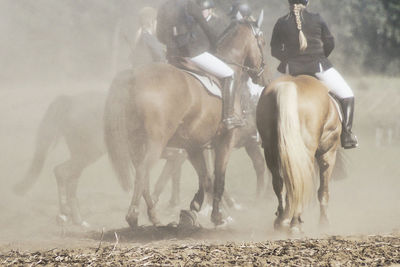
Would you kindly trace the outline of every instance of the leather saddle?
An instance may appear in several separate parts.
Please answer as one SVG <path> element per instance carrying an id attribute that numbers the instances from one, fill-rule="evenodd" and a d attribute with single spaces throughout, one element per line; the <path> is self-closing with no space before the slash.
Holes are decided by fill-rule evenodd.
<path id="1" fill-rule="evenodd" d="M 200 76 L 202 76 L 208 78 L 211 82 L 215 84 L 220 88 L 222 88 L 222 81 L 218 78 L 217 77 L 206 72 L 198 67 L 189 60 L 189 58 L 183 57 L 172 57 L 170 58 L 169 59 L 169 63 L 174 66 L 185 71 L 194 73 Z"/>

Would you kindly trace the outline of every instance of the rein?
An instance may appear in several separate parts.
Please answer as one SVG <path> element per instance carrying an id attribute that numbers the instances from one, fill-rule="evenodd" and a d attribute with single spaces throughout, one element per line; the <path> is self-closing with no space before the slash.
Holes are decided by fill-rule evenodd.
<path id="1" fill-rule="evenodd" d="M 224 62 L 230 65 L 234 65 L 239 67 L 243 70 L 247 72 L 252 72 L 256 73 L 257 77 L 259 77 L 263 74 L 265 65 L 264 61 L 259 68 L 251 68 L 245 65 L 234 62 L 229 62 L 221 58 Z"/>
<path id="2" fill-rule="evenodd" d="M 249 21 L 245 21 L 248 22 L 252 29 L 252 31 L 254 35 L 257 40 L 257 44 L 261 54 L 262 59 L 261 64 L 259 68 L 252 68 L 243 64 L 242 64 L 235 62 L 230 61 L 222 57 L 217 56 L 227 64 L 232 65 L 239 67 L 244 71 L 248 73 L 250 72 L 255 73 L 256 76 L 259 77 L 264 73 L 265 69 L 264 54 L 261 45 L 259 41 L 260 34 L 262 34 L 262 32 L 255 28 L 255 26 Z M 241 23 L 236 21 L 232 22 L 229 26 L 224 32 L 219 40 L 223 39 L 236 23 Z"/>

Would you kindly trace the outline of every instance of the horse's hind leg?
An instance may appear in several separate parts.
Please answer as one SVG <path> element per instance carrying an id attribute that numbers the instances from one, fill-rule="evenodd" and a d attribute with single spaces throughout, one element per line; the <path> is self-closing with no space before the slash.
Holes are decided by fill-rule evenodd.
<path id="1" fill-rule="evenodd" d="M 272 178 L 273 188 L 278 200 L 278 205 L 276 213 L 277 218 L 276 218 L 274 222 L 274 226 L 275 230 L 282 230 L 283 227 L 288 227 L 288 222 L 289 221 L 285 221 L 286 217 L 285 213 L 284 212 L 284 205 L 283 201 L 284 197 L 283 186 L 284 186 L 282 177 L 279 175 L 279 171 L 275 170 L 277 171 L 271 171 L 272 173 Z M 284 225 L 285 222 L 287 225 Z"/>
<path id="2" fill-rule="evenodd" d="M 328 215 L 327 213 L 329 197 L 329 183 L 336 159 L 336 146 L 333 150 L 333 148 L 327 152 L 316 157 L 319 166 L 320 172 L 320 186 L 318 192 L 318 197 L 320 204 L 320 225 L 325 226 L 329 225 Z"/>
<path id="3" fill-rule="evenodd" d="M 259 199 L 264 190 L 265 184 L 264 186 L 265 166 L 265 161 L 263 157 L 258 143 L 257 142 L 249 141 L 245 146 L 246 151 L 252 161 L 254 169 L 255 169 L 257 178 L 257 186 L 256 193 L 257 199 Z"/>
<path id="4" fill-rule="evenodd" d="M 78 205 L 78 202 L 76 194 L 78 181 L 82 171 L 85 166 L 80 165 L 76 160 L 72 159 L 67 161 L 56 166 L 54 170 L 54 173 L 56 177 L 58 189 L 59 205 L 60 213 L 59 218 L 65 221 L 72 218 L 73 223 L 81 225 L 82 221 Z"/>
<path id="5" fill-rule="evenodd" d="M 156 183 L 152 196 L 154 202 L 157 203 L 159 200 L 159 198 L 167 183 L 170 178 L 173 171 L 173 162 L 168 158 L 167 157 L 165 164 L 159 177 Z"/>
<path id="6" fill-rule="evenodd" d="M 169 203 L 172 207 L 177 205 L 180 201 L 180 185 L 181 171 L 182 165 L 186 159 L 186 155 L 183 150 L 181 151 L 177 149 L 172 149 L 166 148 L 163 153 L 168 154 L 162 157 L 166 157 L 166 162 L 163 169 L 161 174 L 156 183 L 152 196 L 154 202 L 157 203 L 159 199 L 160 194 L 164 189 L 167 183 L 171 178 L 172 186 L 171 198 Z"/>
<path id="7" fill-rule="evenodd" d="M 209 183 L 210 179 L 208 176 L 206 161 L 202 149 L 187 149 L 188 157 L 190 161 L 195 169 L 198 175 L 199 181 L 199 188 L 192 201 L 191 200 L 190 209 L 198 212 L 200 211 L 205 197 L 205 193 L 211 185 Z"/>
<path id="8" fill-rule="evenodd" d="M 60 219 L 66 220 L 69 217 L 71 217 L 73 223 L 81 225 L 87 226 L 87 223 L 83 221 L 80 213 L 79 202 L 77 196 L 77 190 L 79 179 L 83 170 L 88 166 L 94 162 L 100 157 L 102 153 L 97 154 L 91 156 L 93 157 L 74 157 L 67 161 L 56 166 L 54 170 L 54 173 L 56 177 L 58 189 L 60 214 Z"/>
<path id="9" fill-rule="evenodd" d="M 132 195 L 131 203 L 126 216 L 126 220 L 131 227 L 132 228 L 136 228 L 138 224 L 139 206 L 142 195 L 146 201 L 148 214 L 150 220 L 154 225 L 158 225 L 160 223 L 156 216 L 155 210 L 155 206 L 150 194 L 149 176 L 151 168 L 157 161 L 160 158 L 162 150 L 162 145 L 149 139 L 145 146 L 145 151 L 142 158 L 136 154 L 137 162 L 132 162 L 136 169 L 136 175 L 135 179 L 133 197 Z M 134 148 L 132 154 L 136 151 Z"/>

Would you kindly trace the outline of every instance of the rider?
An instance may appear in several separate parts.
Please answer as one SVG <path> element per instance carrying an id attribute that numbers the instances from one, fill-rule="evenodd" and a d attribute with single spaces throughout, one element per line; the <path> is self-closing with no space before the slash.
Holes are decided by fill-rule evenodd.
<path id="1" fill-rule="evenodd" d="M 222 94 L 223 107 L 222 120 L 227 130 L 244 125 L 242 120 L 234 115 L 235 85 L 234 72 L 229 66 L 209 52 L 214 49 L 217 41 L 217 35 L 212 27 L 207 23 L 207 17 L 209 17 L 210 9 L 214 7 L 214 0 L 178 0 L 173 12 L 177 12 L 177 21 L 171 25 L 168 23 L 159 23 L 157 27 L 157 35 L 162 42 L 166 44 L 167 48 L 167 56 L 170 60 L 176 57 L 188 57 L 190 61 L 203 70 L 214 75 L 219 78 L 224 79 Z M 163 12 L 168 13 L 173 7 L 167 6 Z M 161 13 L 162 6 L 159 13 L 159 15 L 166 15 Z M 163 5 L 168 5 L 168 1 Z M 167 18 L 162 21 L 168 21 Z"/>
<path id="2" fill-rule="evenodd" d="M 157 12 L 154 8 L 150 7 L 145 7 L 140 10 L 139 15 L 140 28 L 138 30 L 135 39 L 134 48 L 132 56 L 132 62 L 133 66 L 138 66 L 146 64 L 150 62 L 162 62 L 166 60 L 165 49 L 164 45 L 160 43 L 155 35 L 156 26 L 157 22 Z"/>
<path id="3" fill-rule="evenodd" d="M 349 86 L 327 58 L 334 48 L 334 39 L 329 30 L 326 24 L 319 14 L 310 13 L 306 9 L 309 0 L 288 0 L 290 5 L 290 12 L 286 15 L 278 19 L 274 27 L 271 40 L 271 54 L 282 62 L 277 69 L 282 73 L 288 73 L 295 76 L 303 74 L 314 76 L 321 80 L 339 100 L 343 113 L 343 118 L 341 140 L 343 148 L 354 148 L 358 146 L 358 142 L 356 136 L 351 132 L 354 112 L 354 94 Z"/>

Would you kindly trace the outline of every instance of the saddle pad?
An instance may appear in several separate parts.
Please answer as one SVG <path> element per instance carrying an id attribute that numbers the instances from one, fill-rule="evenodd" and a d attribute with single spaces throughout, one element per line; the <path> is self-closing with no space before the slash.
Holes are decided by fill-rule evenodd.
<path id="1" fill-rule="evenodd" d="M 203 84 L 203 85 L 209 93 L 220 98 L 222 98 L 222 94 L 221 90 L 217 85 L 217 84 L 207 77 L 199 75 L 193 72 L 188 71 L 183 69 L 180 69 L 183 71 L 193 76 Z"/>
<path id="2" fill-rule="evenodd" d="M 334 97 L 330 94 L 329 95 L 335 106 L 338 112 L 340 121 L 343 122 L 343 116 L 341 108 L 336 98 Z"/>

